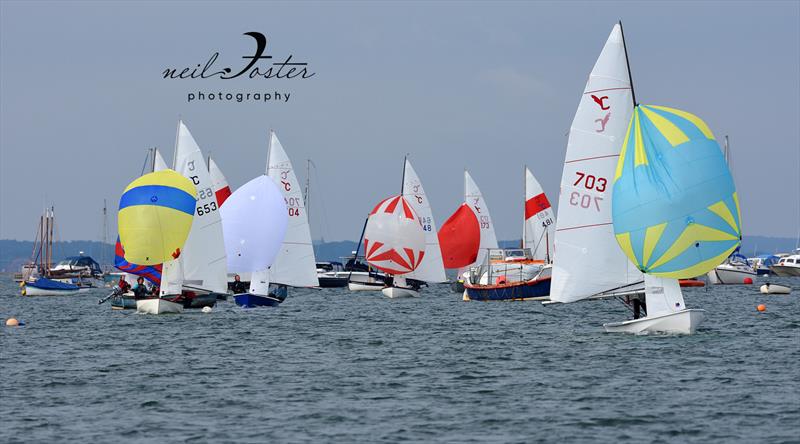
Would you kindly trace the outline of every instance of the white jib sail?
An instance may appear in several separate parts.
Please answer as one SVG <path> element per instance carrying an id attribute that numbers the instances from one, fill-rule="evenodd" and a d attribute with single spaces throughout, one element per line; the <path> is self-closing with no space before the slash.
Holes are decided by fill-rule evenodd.
<path id="1" fill-rule="evenodd" d="M 439 244 L 436 225 L 432 213 L 431 207 L 420 180 L 407 158 L 404 165 L 404 177 L 402 194 L 417 214 L 424 231 L 426 244 L 423 260 L 417 269 L 405 276 L 407 278 L 434 283 L 445 282 L 447 279 L 445 273 L 441 251 Z"/>
<path id="2" fill-rule="evenodd" d="M 270 281 L 280 284 L 297 287 L 314 287 L 319 285 L 316 269 L 316 261 L 311 238 L 310 229 L 301 186 L 297 178 L 290 160 L 278 139 L 274 131 L 270 131 L 270 138 L 267 174 L 274 182 L 284 197 L 288 213 L 288 223 L 285 236 L 279 252 L 270 270 Z"/>
<path id="3" fill-rule="evenodd" d="M 265 296 L 269 294 L 269 286 L 270 280 L 269 276 L 270 274 L 269 270 L 260 270 L 251 273 L 250 280 L 250 284 L 249 293 L 255 295 L 260 295 Z"/>
<path id="4" fill-rule="evenodd" d="M 466 169 L 464 174 L 465 190 L 464 201 L 470 206 L 478 220 L 480 232 L 480 241 L 479 250 L 476 261 L 470 266 L 483 263 L 490 248 L 498 249 L 498 243 L 493 223 L 490 214 L 488 206 L 485 201 L 480 190 Z"/>
<path id="5" fill-rule="evenodd" d="M 555 302 L 572 302 L 643 280 L 642 275 L 627 258 L 618 246 L 613 233 L 611 191 L 616 167 L 621 148 L 633 110 L 632 95 L 623 40 L 620 25 L 615 25 L 590 75 L 570 130 L 561 184 L 550 297 Z"/>
<path id="6" fill-rule="evenodd" d="M 195 184 L 198 196 L 191 230 L 180 257 L 183 263 L 184 285 L 222 293 L 227 292 L 227 272 L 225 248 L 221 220 L 211 178 L 199 147 L 186 126 L 179 121 L 175 157 L 175 170 L 191 180 Z"/>
<path id="7" fill-rule="evenodd" d="M 662 278 L 645 274 L 644 277 L 645 286 L 646 304 L 646 313 L 648 318 L 677 312 L 686 309 L 679 282 L 675 279 Z"/>
<path id="8" fill-rule="evenodd" d="M 554 255 L 555 227 L 555 216 L 551 206 L 540 184 L 528 168 L 525 168 L 525 207 L 523 229 L 523 248 L 529 248 L 535 260 L 552 260 Z"/>
<path id="9" fill-rule="evenodd" d="M 160 153 L 160 151 L 156 148 L 154 151 L 153 170 L 154 172 L 164 170 L 169 168 L 167 164 L 164 160 Z"/>

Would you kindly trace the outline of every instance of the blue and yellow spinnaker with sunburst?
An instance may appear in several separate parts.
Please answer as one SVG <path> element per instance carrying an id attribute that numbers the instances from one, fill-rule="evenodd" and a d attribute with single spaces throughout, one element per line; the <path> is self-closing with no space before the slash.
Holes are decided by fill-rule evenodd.
<path id="1" fill-rule="evenodd" d="M 141 265 L 153 265 L 162 263 L 177 257 L 187 238 L 191 229 L 196 203 L 196 188 L 190 180 L 173 170 L 166 169 L 141 176 L 128 185 L 120 199 L 118 218 L 118 228 L 120 240 L 125 249 L 125 260 Z"/>
<path id="2" fill-rule="evenodd" d="M 741 243 L 741 214 L 733 180 L 720 148 L 708 126 L 699 117 L 684 111 L 655 105 L 636 105 L 620 155 L 613 186 L 613 226 L 618 243 L 631 261 L 644 273 L 667 278 L 687 278 L 703 275 L 723 262 Z"/>

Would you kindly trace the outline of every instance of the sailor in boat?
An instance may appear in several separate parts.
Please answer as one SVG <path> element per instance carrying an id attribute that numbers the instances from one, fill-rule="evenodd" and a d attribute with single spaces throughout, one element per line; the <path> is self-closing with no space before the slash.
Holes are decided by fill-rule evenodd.
<path id="1" fill-rule="evenodd" d="M 644 313 L 646 317 L 647 311 L 645 299 L 646 295 L 641 295 L 640 297 L 634 298 L 632 302 L 634 319 L 639 319 L 641 316 L 641 312 L 645 312 Z"/>
<path id="2" fill-rule="evenodd" d="M 242 282 L 240 277 L 237 273 L 237 275 L 235 275 L 233 284 L 232 284 L 231 288 L 234 294 L 240 294 L 247 293 L 248 291 L 247 285 L 243 282 Z"/>
<path id="3" fill-rule="evenodd" d="M 143 299 L 147 299 L 149 295 L 149 292 L 147 288 L 144 283 L 144 278 L 140 276 L 137 279 L 137 283 L 132 289 L 136 300 Z"/>
<path id="4" fill-rule="evenodd" d="M 131 289 L 131 285 L 127 282 L 125 276 L 121 276 L 117 285 L 119 288 L 119 294 L 122 294 L 121 295 L 126 293 Z"/>

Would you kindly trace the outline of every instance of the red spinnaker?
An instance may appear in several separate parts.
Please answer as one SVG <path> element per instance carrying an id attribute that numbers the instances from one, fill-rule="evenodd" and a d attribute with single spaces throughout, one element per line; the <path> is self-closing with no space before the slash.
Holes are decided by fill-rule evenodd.
<path id="1" fill-rule="evenodd" d="M 476 260 L 480 246 L 480 228 L 478 220 L 471 208 L 466 204 L 462 204 L 444 223 L 438 233 L 438 237 L 443 257 L 444 267 L 454 269 L 468 266 Z"/>

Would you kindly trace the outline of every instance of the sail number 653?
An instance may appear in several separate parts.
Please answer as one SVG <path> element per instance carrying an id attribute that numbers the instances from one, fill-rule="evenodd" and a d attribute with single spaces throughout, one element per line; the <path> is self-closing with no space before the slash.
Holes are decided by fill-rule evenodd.
<path id="1" fill-rule="evenodd" d="M 581 183 L 586 189 L 593 190 L 600 192 L 604 192 L 607 186 L 607 182 L 606 178 L 601 177 L 597 177 L 593 175 L 589 175 L 585 173 L 577 171 L 576 174 L 578 177 L 573 185 L 578 187 Z"/>

